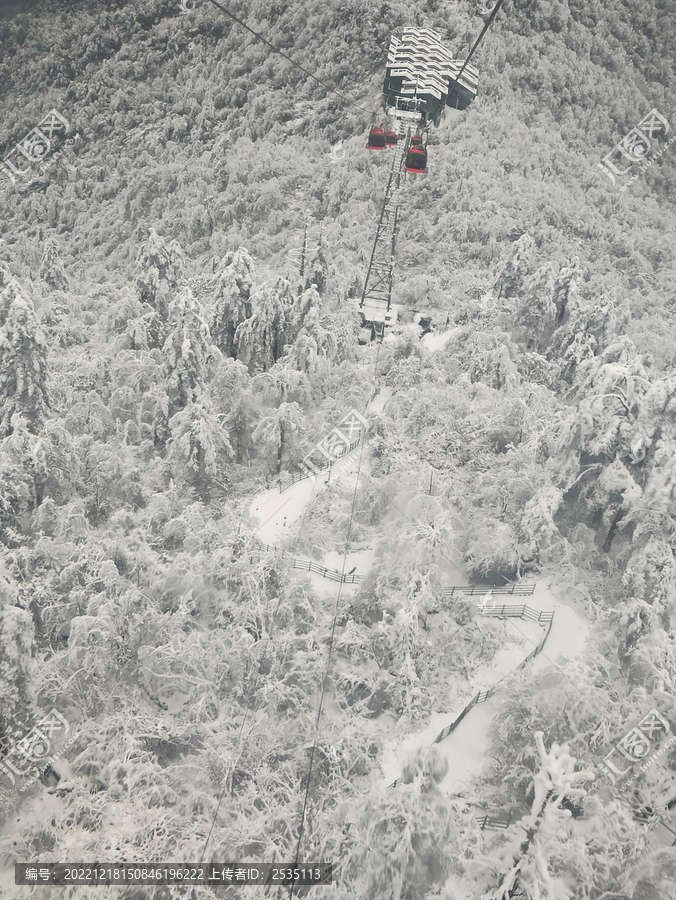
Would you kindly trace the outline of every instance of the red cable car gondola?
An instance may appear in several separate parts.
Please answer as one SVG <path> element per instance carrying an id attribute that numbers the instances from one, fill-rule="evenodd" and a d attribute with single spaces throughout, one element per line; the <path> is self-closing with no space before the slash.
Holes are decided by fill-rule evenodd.
<path id="1" fill-rule="evenodd" d="M 392 131 L 388 131 L 386 134 L 386 146 L 396 146 L 398 142 L 398 136 L 396 132 Z"/>
<path id="2" fill-rule="evenodd" d="M 367 145 L 368 149 L 377 150 L 383 149 L 386 145 L 386 134 L 383 128 L 372 126 L 369 135 Z"/>
<path id="3" fill-rule="evenodd" d="M 405 161 L 405 168 L 407 172 L 417 174 L 425 173 L 427 165 L 427 155 L 426 148 L 423 144 L 423 138 L 419 135 L 412 135 Z"/>

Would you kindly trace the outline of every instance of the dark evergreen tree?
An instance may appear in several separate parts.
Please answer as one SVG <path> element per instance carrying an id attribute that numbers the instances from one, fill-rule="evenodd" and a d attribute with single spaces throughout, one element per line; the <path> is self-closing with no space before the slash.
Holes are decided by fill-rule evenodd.
<path id="1" fill-rule="evenodd" d="M 164 318 L 167 314 L 168 305 L 171 294 L 178 286 L 183 277 L 184 269 L 184 254 L 178 242 L 174 240 L 168 243 L 151 228 L 147 239 L 142 245 L 137 255 L 137 265 L 140 270 L 137 280 L 137 287 L 141 301 L 149 304 Z"/>
<path id="2" fill-rule="evenodd" d="M 251 375 L 267 370 L 277 361 L 284 351 L 288 335 L 287 322 L 293 300 L 289 282 L 280 278 L 274 287 L 261 289 L 254 293 L 251 299 L 252 315 L 238 326 L 235 336 L 235 347 L 237 358 L 246 364 Z"/>
<path id="3" fill-rule="evenodd" d="M 498 287 L 499 297 L 507 300 L 519 295 L 523 289 L 525 279 L 529 272 L 535 249 L 535 240 L 527 233 L 521 236 L 513 245 L 511 257 L 502 270 L 498 279 Z"/>
<path id="4" fill-rule="evenodd" d="M 222 417 L 216 414 L 209 396 L 201 392 L 194 402 L 190 402 L 170 419 L 169 425 L 171 437 L 168 443 L 168 458 L 177 481 L 193 486 L 203 500 L 209 499 L 211 490 L 215 487 L 223 490 L 227 485 L 227 464 L 234 455 Z"/>
<path id="5" fill-rule="evenodd" d="M 184 307 L 179 320 L 174 326 L 165 342 L 162 352 L 165 360 L 166 390 L 170 400 L 170 416 L 196 398 L 196 390 L 203 388 L 207 370 L 208 357 L 211 349 L 211 340 L 208 326 L 199 310 Z"/>
<path id="6" fill-rule="evenodd" d="M 68 291 L 68 282 L 63 264 L 59 252 L 59 246 L 55 237 L 51 236 L 46 239 L 39 273 L 42 280 L 52 288 L 56 290 L 64 291 Z"/>
<path id="7" fill-rule="evenodd" d="M 44 336 L 37 320 L 33 303 L 6 267 L 0 264 L 0 434 L 11 434 L 11 418 L 17 411 L 25 418 L 31 431 L 36 432 L 50 405 L 48 385 L 47 349 Z"/>
<path id="8" fill-rule="evenodd" d="M 216 292 L 213 304 L 213 313 L 210 325 L 214 342 L 225 356 L 235 357 L 235 334 L 239 325 L 251 316 L 252 310 L 250 299 L 254 275 L 254 261 L 246 250 L 240 246 L 238 250 L 227 255 L 220 270 L 215 276 Z"/>

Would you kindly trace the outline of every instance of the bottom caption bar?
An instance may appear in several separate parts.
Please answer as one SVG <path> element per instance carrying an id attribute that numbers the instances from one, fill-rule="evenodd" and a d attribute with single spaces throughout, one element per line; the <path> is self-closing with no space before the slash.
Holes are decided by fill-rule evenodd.
<path id="1" fill-rule="evenodd" d="M 214 885 L 252 884 L 265 885 L 292 885 L 332 884 L 332 865 L 324 863 L 306 864 L 259 864 L 211 863 L 207 864 L 147 863 L 140 864 L 116 863 L 71 863 L 59 864 L 15 863 L 15 885 L 22 885 L 160 885 L 165 884 Z"/>

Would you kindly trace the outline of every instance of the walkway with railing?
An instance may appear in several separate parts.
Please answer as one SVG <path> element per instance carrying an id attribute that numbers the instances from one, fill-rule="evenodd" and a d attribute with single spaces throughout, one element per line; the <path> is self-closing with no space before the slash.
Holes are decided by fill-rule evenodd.
<path id="1" fill-rule="evenodd" d="M 527 812 L 513 817 L 512 810 L 508 810 L 506 816 L 504 811 L 498 811 L 493 814 L 484 813 L 475 815 L 475 819 L 478 823 L 481 830 L 506 830 L 512 822 L 517 823 L 527 816 Z M 652 832 L 660 843 L 670 847 L 676 846 L 676 831 L 660 819 L 655 825 Z M 645 824 L 650 823 L 652 817 L 645 814 L 643 810 L 634 807 L 631 811 L 633 820 Z M 584 822 L 589 821 L 589 817 L 585 815 L 581 809 L 571 810 L 573 820 Z"/>
<path id="2" fill-rule="evenodd" d="M 359 445 L 361 439 L 361 435 L 357 440 L 348 445 L 344 450 L 337 453 L 335 459 L 329 462 L 321 468 L 317 468 L 314 472 L 308 470 L 298 472 L 279 482 L 279 489 L 280 493 L 291 487 L 295 483 L 331 470 L 334 465 L 337 462 Z"/>
<path id="3" fill-rule="evenodd" d="M 526 658 L 517 667 L 516 671 L 522 668 L 538 654 L 542 651 L 551 630 L 554 615 L 554 611 L 541 612 L 525 606 L 504 606 L 493 608 L 477 607 L 483 614 L 500 618 L 516 617 L 536 621 L 541 624 L 548 624 L 547 630 L 542 640 Z M 486 702 L 495 692 L 500 682 L 487 690 L 478 692 L 470 701 L 454 721 L 440 732 L 433 743 L 439 743 L 450 735 L 458 726 L 473 707 L 479 703 Z M 400 783 L 401 779 L 396 779 L 389 787 L 394 788 Z M 444 594 L 450 596 L 447 591 L 452 589 L 445 589 Z"/>
<path id="4" fill-rule="evenodd" d="M 491 812 L 483 810 L 479 813 L 474 813 L 473 817 L 482 831 L 487 830 L 497 831 L 506 829 L 512 824 L 518 823 L 529 816 L 528 811 L 512 807 L 506 810 L 498 810 Z M 651 831 L 657 841 L 664 846 L 671 847 L 676 846 L 676 832 L 664 820 L 662 818 L 652 826 Z M 634 821 L 649 825 L 653 817 L 640 808 L 631 808 L 631 814 Z M 563 806 L 571 812 L 573 820 L 583 822 L 589 821 L 582 808 L 573 806 Z M 466 807 L 465 812 L 469 811 Z"/>
<path id="5" fill-rule="evenodd" d="M 453 586 L 446 587 L 443 592 L 445 597 L 449 597 L 459 594 L 463 594 L 473 596 L 479 594 L 483 594 L 487 592 L 493 595 L 515 595 L 532 596 L 535 589 L 535 584 L 508 584 L 503 586 L 489 585 L 475 585 Z"/>
<path id="6" fill-rule="evenodd" d="M 309 572 L 313 572 L 331 580 L 349 584 L 361 583 L 363 580 L 363 576 L 352 574 L 343 574 L 337 571 L 318 565 L 311 561 L 298 559 L 294 557 L 286 551 L 275 546 L 266 544 L 260 546 L 260 550 L 264 552 L 272 552 L 291 562 L 291 568 Z M 260 555 L 254 551 L 251 555 L 252 560 L 260 561 Z"/>
<path id="7" fill-rule="evenodd" d="M 507 818 L 504 818 L 504 814 L 498 813 L 492 816 L 488 814 L 478 815 L 475 817 L 479 824 L 480 830 L 505 830 L 511 824 L 512 818 L 512 812 L 509 811 Z M 518 822 L 518 819 L 513 820 Z"/>

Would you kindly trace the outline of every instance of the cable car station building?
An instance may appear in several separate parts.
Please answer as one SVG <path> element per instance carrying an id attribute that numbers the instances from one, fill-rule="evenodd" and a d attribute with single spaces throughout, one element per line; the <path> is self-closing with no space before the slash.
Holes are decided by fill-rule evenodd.
<path id="1" fill-rule="evenodd" d="M 466 65 L 459 81 L 456 80 L 463 66 L 463 62 L 455 61 L 450 52 L 431 29 L 406 27 L 400 39 L 392 36 L 389 50 L 383 91 L 389 107 L 388 112 L 396 116 L 398 111 L 420 111 L 423 122 L 438 126 L 444 105 L 463 110 L 477 96 L 478 72 L 474 67 Z"/>

